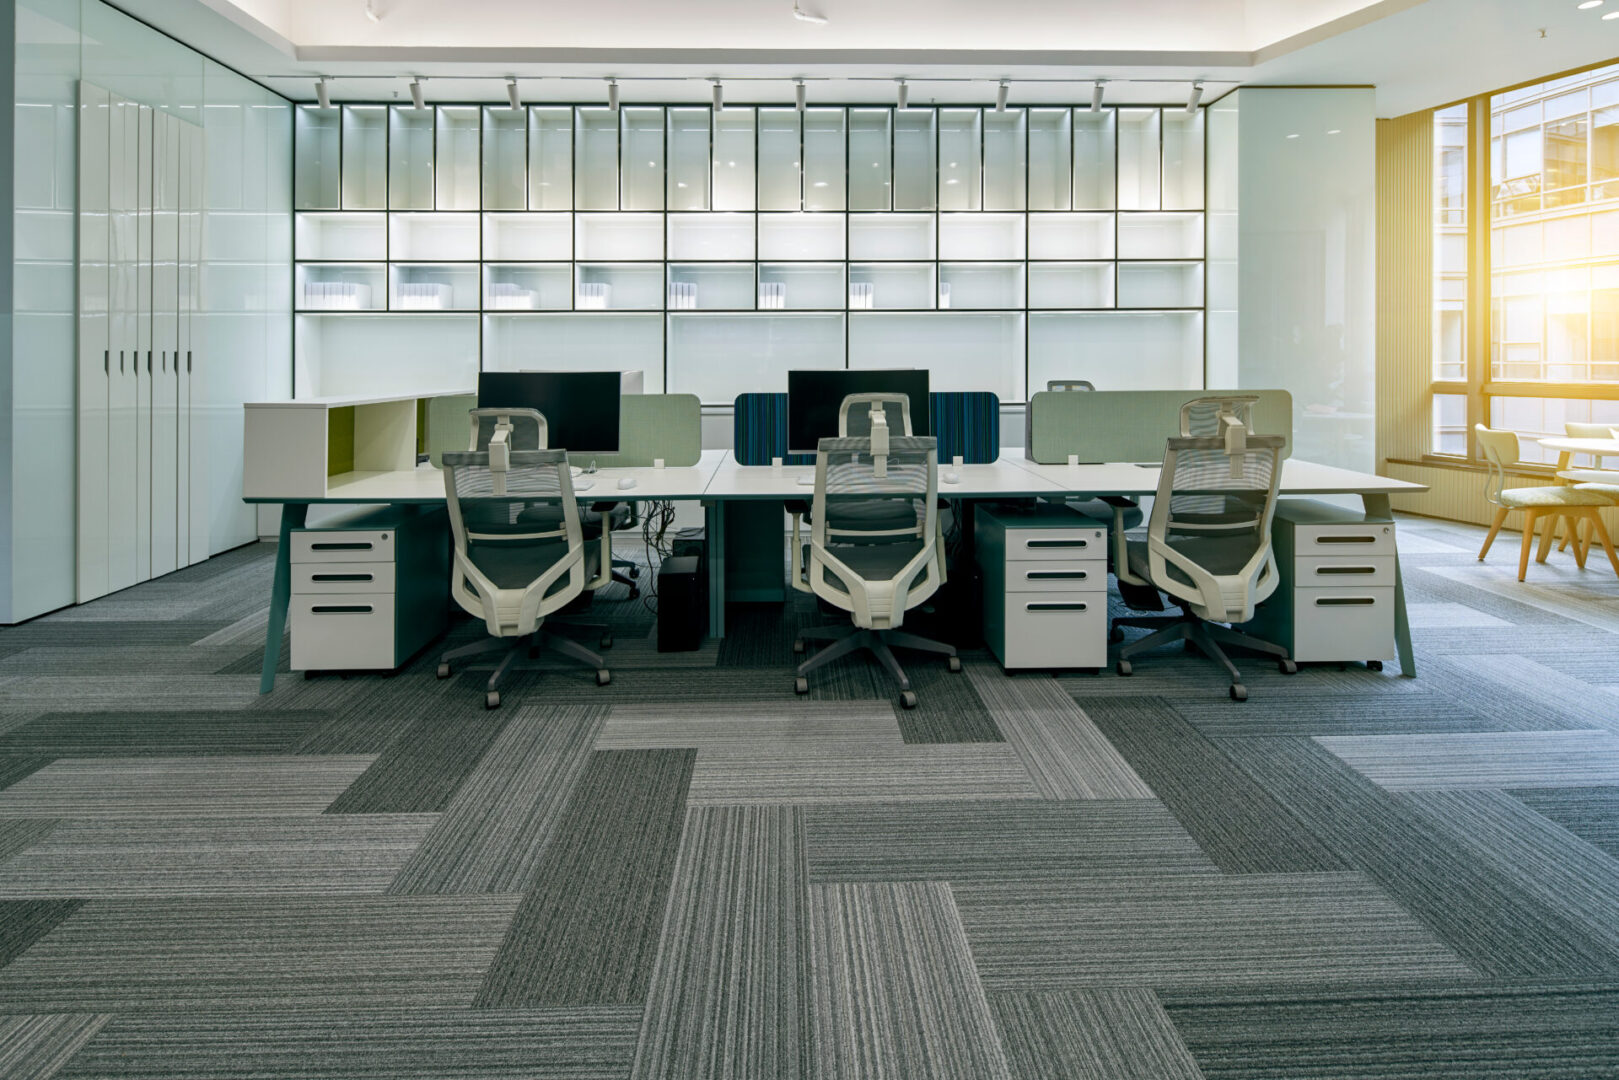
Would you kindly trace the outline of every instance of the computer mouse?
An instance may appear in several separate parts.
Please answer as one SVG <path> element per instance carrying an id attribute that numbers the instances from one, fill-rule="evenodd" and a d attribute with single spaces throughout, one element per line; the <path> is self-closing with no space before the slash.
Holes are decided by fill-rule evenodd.
<path id="1" fill-rule="evenodd" d="M 636 480 L 632 477 L 622 477 L 617 482 L 618 489 L 623 490 L 629 490 L 636 487 Z"/>
<path id="2" fill-rule="evenodd" d="M 594 485 L 594 480 L 586 479 L 573 484 L 573 491 L 578 492 L 590 490 Z"/>
<path id="3" fill-rule="evenodd" d="M 960 482 L 961 478 L 960 473 L 953 471 L 947 471 L 943 474 L 942 478 L 945 483 L 952 484 L 956 484 Z"/>

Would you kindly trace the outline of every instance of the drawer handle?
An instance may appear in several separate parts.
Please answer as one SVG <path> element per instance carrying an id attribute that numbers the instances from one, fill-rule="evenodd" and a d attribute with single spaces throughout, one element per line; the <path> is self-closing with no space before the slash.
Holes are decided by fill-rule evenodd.
<path id="1" fill-rule="evenodd" d="M 333 573 L 324 573 L 311 574 L 311 580 L 317 582 L 367 582 L 375 580 L 374 575 L 370 573 L 349 573 L 345 574 Z"/>
<path id="2" fill-rule="evenodd" d="M 1084 548 L 1088 546 L 1089 541 L 1082 539 L 1034 539 L 1026 541 L 1026 547 L 1030 549 L 1073 548 Z"/>
<path id="3" fill-rule="evenodd" d="M 1025 605 L 1027 611 L 1031 612 L 1044 611 L 1084 611 L 1088 609 L 1088 604 L 1084 602 L 1070 602 L 1066 603 L 1050 602 L 1033 602 Z"/>
<path id="4" fill-rule="evenodd" d="M 1376 604 L 1376 599 L 1372 597 L 1327 597 L 1315 599 L 1316 606 L 1370 606 Z"/>
<path id="5" fill-rule="evenodd" d="M 1377 573 L 1377 568 L 1373 566 L 1322 566 L 1316 568 L 1316 574 L 1324 576 L 1371 575 Z"/>
<path id="6" fill-rule="evenodd" d="M 1371 544 L 1377 542 L 1377 537 L 1373 535 L 1339 535 L 1335 536 L 1321 536 L 1316 538 L 1316 543 L 1323 545 L 1359 544 Z"/>
<path id="7" fill-rule="evenodd" d="M 371 542 L 315 542 L 311 543 L 311 549 L 317 551 L 365 551 L 372 550 L 375 545 Z"/>
<path id="8" fill-rule="evenodd" d="M 363 604 L 359 605 L 311 605 L 312 613 L 330 614 L 371 613 L 375 610 L 373 605 Z"/>
<path id="9" fill-rule="evenodd" d="M 1025 574 L 1027 580 L 1085 580 L 1088 576 L 1088 571 L 1030 571 Z"/>

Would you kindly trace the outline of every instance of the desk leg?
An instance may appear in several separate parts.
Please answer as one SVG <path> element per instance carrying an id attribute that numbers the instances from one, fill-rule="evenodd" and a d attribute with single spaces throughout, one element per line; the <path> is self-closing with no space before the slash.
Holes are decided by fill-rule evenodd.
<path id="1" fill-rule="evenodd" d="M 1395 555 L 1394 606 L 1397 653 L 1403 676 L 1413 678 L 1417 676 L 1403 584 L 1403 575 L 1397 549 Z M 1362 497 L 1364 510 L 1368 517 L 1392 517 L 1390 498 L 1386 493 L 1364 493 Z"/>
<path id="2" fill-rule="evenodd" d="M 278 545 L 261 675 L 260 694 L 267 694 L 273 691 L 278 660 L 290 602 L 290 534 L 293 529 L 302 527 L 307 519 L 308 503 L 287 503 L 282 506 Z"/>
<path id="3" fill-rule="evenodd" d="M 723 501 L 715 500 L 705 504 L 705 542 L 709 587 L 709 618 L 710 636 L 723 639 L 725 631 L 725 518 Z"/>

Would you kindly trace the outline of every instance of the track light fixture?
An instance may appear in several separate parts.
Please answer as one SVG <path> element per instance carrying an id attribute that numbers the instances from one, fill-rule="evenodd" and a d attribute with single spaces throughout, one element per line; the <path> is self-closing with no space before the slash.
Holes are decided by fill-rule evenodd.
<path id="1" fill-rule="evenodd" d="M 517 79 L 514 77 L 509 77 L 506 81 L 506 87 L 508 99 L 510 106 L 513 110 L 519 110 L 523 107 L 518 88 Z"/>
<path id="2" fill-rule="evenodd" d="M 419 110 L 425 108 L 425 102 L 422 78 L 418 76 L 413 79 L 409 87 L 412 101 L 415 108 Z"/>
<path id="3" fill-rule="evenodd" d="M 1095 112 L 1100 110 L 1103 104 L 1105 80 L 1098 79 L 1094 82 L 1090 107 L 1090 111 Z"/>
<path id="4" fill-rule="evenodd" d="M 803 79 L 795 80 L 795 99 L 796 107 L 799 112 L 803 112 L 806 107 L 806 87 Z"/>
<path id="5" fill-rule="evenodd" d="M 897 79 L 897 108 L 902 110 L 908 108 L 908 87 L 905 79 Z"/>
<path id="6" fill-rule="evenodd" d="M 608 107 L 611 111 L 618 112 L 620 107 L 619 89 L 615 78 L 607 78 L 608 102 Z"/>
<path id="7" fill-rule="evenodd" d="M 1009 95 L 1009 84 L 1007 80 L 1003 80 L 998 84 L 995 110 L 997 112 L 1004 112 L 1006 108 Z"/>
<path id="8" fill-rule="evenodd" d="M 825 16 L 804 11 L 795 0 L 792 11 L 794 18 L 800 21 L 816 25 L 824 25 L 829 21 Z"/>
<path id="9" fill-rule="evenodd" d="M 1203 85 L 1201 81 L 1194 81 L 1191 90 L 1186 107 L 1186 113 L 1194 116 L 1203 93 Z"/>
<path id="10" fill-rule="evenodd" d="M 712 92 L 712 102 L 714 111 L 718 112 L 724 108 L 723 97 L 723 89 L 721 80 L 714 78 Z"/>
<path id="11" fill-rule="evenodd" d="M 331 107 L 331 103 L 327 77 L 323 76 L 316 80 L 315 86 L 318 104 L 320 108 L 326 109 Z"/>

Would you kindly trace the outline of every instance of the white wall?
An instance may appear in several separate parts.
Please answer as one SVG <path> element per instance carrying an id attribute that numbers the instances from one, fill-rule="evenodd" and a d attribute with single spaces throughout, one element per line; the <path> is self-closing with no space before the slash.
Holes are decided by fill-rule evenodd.
<path id="1" fill-rule="evenodd" d="M 210 499 L 214 507 L 210 551 L 218 551 L 253 538 L 253 514 L 240 503 L 241 401 L 284 395 L 290 390 L 290 108 L 283 99 L 96 0 L 15 0 L 14 36 L 3 45 L 16 70 L 12 125 L 13 236 L 10 326 L 0 331 L 0 612 L 0 623 L 14 623 L 74 601 L 76 296 L 74 274 L 77 175 L 77 83 L 81 77 L 122 96 L 166 109 L 207 129 L 209 193 L 203 283 L 205 384 L 210 398 L 206 445 L 212 464 Z"/>

